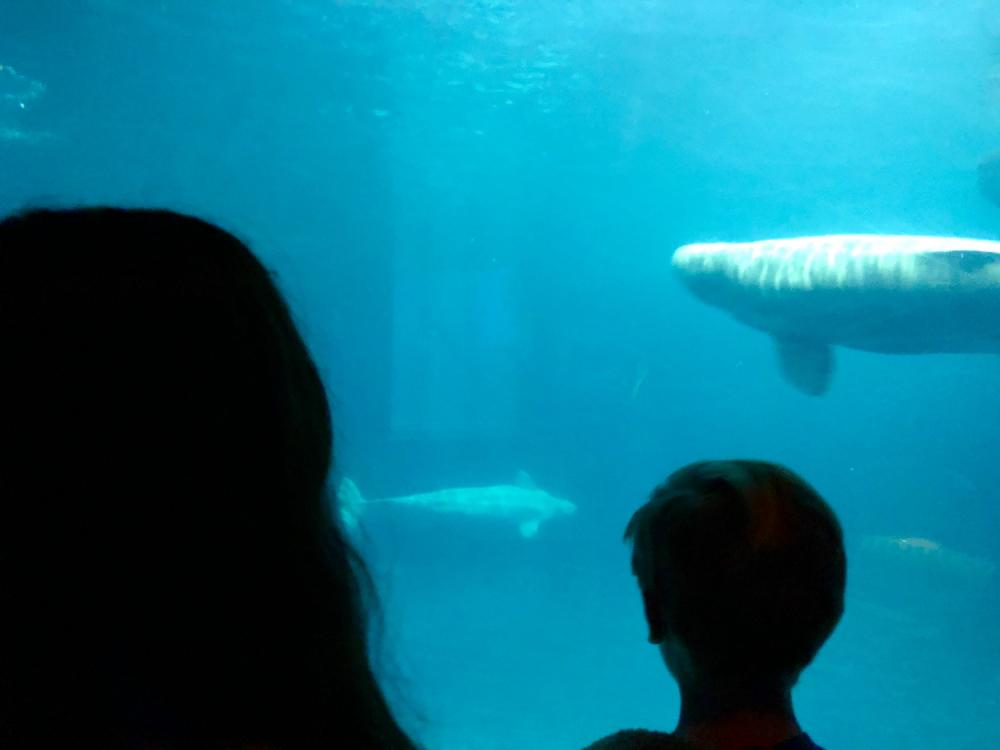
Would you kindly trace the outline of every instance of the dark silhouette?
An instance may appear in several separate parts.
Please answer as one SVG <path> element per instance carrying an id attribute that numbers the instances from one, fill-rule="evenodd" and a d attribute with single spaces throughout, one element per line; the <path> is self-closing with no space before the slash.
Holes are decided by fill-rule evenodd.
<path id="1" fill-rule="evenodd" d="M 365 568 L 333 521 L 325 486 L 332 459 L 331 421 L 322 382 L 284 302 L 266 270 L 239 239 L 203 221 L 168 212 L 87 209 L 30 212 L 0 222 L 0 295 L 3 356 L 3 494 L 0 511 L 0 744 L 6 748 L 90 747 L 171 750 L 178 748 L 414 748 L 393 717 L 369 664 L 367 618 L 374 605 Z"/>
<path id="2" fill-rule="evenodd" d="M 688 746 L 678 742 L 720 750 L 763 748 L 802 750 L 817 747 L 800 728 L 792 707 L 791 692 L 800 675 L 835 628 L 843 612 L 846 565 L 841 529 L 834 513 L 814 489 L 789 470 L 773 464 L 753 461 L 716 461 L 691 464 L 674 473 L 633 516 L 625 532 L 633 545 L 632 566 L 641 590 L 651 643 L 657 645 L 681 692 L 680 720 L 673 734 L 633 731 L 621 732 L 593 745 L 594 750 Z"/>
<path id="3" fill-rule="evenodd" d="M 1000 206 L 1000 154 L 992 154 L 981 159 L 977 166 L 977 183 L 982 196 L 996 206 Z"/>

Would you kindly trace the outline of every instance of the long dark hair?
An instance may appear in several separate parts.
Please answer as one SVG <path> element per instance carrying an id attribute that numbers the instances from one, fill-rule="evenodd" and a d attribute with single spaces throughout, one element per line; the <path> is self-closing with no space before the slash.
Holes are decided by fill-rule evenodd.
<path id="1" fill-rule="evenodd" d="M 0 321 L 3 379 L 4 486 L 0 507 L 0 744 L 6 747 L 74 745 L 131 748 L 343 747 L 413 749 L 394 717 L 371 669 L 367 633 L 370 588 L 366 569 L 334 521 L 326 484 L 332 461 L 331 420 L 323 382 L 269 273 L 240 240 L 205 221 L 165 211 L 94 208 L 26 213 L 0 222 Z"/>

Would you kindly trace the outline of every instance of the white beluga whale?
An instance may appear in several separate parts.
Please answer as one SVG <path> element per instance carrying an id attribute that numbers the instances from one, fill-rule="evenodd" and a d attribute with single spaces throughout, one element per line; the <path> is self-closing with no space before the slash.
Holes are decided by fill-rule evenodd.
<path id="1" fill-rule="evenodd" d="M 576 506 L 570 501 L 555 497 L 537 487 L 526 473 L 519 471 L 515 484 L 443 489 L 416 494 L 371 500 L 365 499 L 351 479 L 342 478 L 338 487 L 341 515 L 348 527 L 356 525 L 358 518 L 368 505 L 387 504 L 419 508 L 438 513 L 500 518 L 515 521 L 522 538 L 532 538 L 537 534 L 542 523 L 552 518 L 576 513 Z"/>
<path id="2" fill-rule="evenodd" d="M 925 576 L 936 575 L 939 579 L 948 576 L 957 581 L 988 583 L 996 573 L 996 566 L 991 560 L 971 555 L 945 546 L 935 540 L 924 537 L 866 536 L 861 539 L 860 550 L 870 562 L 892 563 L 900 566 L 901 575 L 909 575 L 922 571 Z"/>
<path id="3" fill-rule="evenodd" d="M 871 352 L 899 354 L 1000 352 L 1000 242 L 952 237 L 889 235 L 830 235 L 749 242 L 686 244 L 675 251 L 671 264 L 686 286 L 705 303 L 725 310 L 745 324 L 772 335 L 775 341 L 781 370 L 786 379 L 806 394 L 821 395 L 828 389 L 834 367 L 833 347 L 839 346 Z"/>

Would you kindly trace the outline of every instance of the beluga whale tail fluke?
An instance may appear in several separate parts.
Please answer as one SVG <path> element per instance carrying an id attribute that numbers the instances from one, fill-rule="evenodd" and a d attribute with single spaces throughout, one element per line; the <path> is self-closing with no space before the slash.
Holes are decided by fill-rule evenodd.
<path id="1" fill-rule="evenodd" d="M 687 244 L 675 250 L 671 264 L 689 290 L 703 302 L 726 311 L 740 321 L 774 337 L 781 374 L 801 392 L 818 397 L 827 392 L 833 377 L 836 345 L 869 352 L 900 354 L 957 353 L 1000 353 L 1000 242 L 952 237 L 893 235 L 830 235 L 732 243 L 722 242 Z"/>
<path id="2" fill-rule="evenodd" d="M 574 514 L 577 508 L 572 502 L 556 497 L 537 487 L 529 475 L 523 471 L 518 473 L 513 484 L 444 489 L 417 494 L 370 500 L 365 499 L 354 482 L 348 478 L 341 479 L 337 492 L 341 518 L 348 528 L 356 527 L 361 515 L 369 505 L 384 504 L 417 508 L 432 512 L 507 519 L 515 522 L 522 537 L 528 539 L 536 536 L 542 523 L 552 518 Z"/>

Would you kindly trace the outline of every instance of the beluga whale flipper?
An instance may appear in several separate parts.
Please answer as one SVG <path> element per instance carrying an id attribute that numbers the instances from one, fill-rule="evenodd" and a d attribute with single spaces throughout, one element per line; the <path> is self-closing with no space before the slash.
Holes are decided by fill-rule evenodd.
<path id="1" fill-rule="evenodd" d="M 520 471 L 513 484 L 444 489 L 417 494 L 370 500 L 365 499 L 353 481 L 346 477 L 341 480 L 337 491 L 341 516 L 348 527 L 353 527 L 367 506 L 377 504 L 388 504 L 418 508 L 433 512 L 509 519 L 517 523 L 519 532 L 524 539 L 536 536 L 542 523 L 552 518 L 575 513 L 576 507 L 572 502 L 556 497 L 537 487 L 527 473 Z"/>
<path id="2" fill-rule="evenodd" d="M 829 387 L 834 368 L 834 346 L 891 354 L 1000 352 L 1000 242 L 952 237 L 889 235 L 830 235 L 749 242 L 686 244 L 675 251 L 671 265 L 691 292 L 705 303 L 725 310 L 740 321 L 774 337 L 782 374 L 797 389 L 811 395 L 822 395 Z"/>

